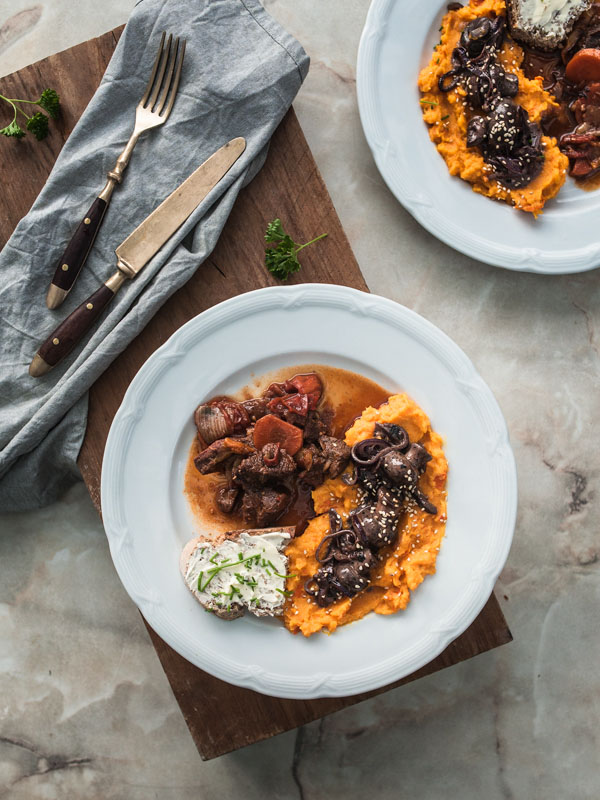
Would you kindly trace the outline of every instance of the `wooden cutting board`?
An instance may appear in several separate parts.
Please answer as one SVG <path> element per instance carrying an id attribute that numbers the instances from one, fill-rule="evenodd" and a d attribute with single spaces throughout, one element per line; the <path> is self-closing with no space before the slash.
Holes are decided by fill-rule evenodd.
<path id="1" fill-rule="evenodd" d="M 293 110 L 289 111 L 274 135 L 265 167 L 250 185 L 241 192 L 215 251 L 188 283 L 165 304 L 150 323 L 91 388 L 87 431 L 78 462 L 85 482 L 99 513 L 101 464 L 109 427 L 128 385 L 147 357 L 184 323 L 208 307 L 240 293 L 277 283 L 264 268 L 264 232 L 267 222 L 278 216 L 297 241 L 306 241 L 324 231 L 329 237 L 302 253 L 302 270 L 291 282 L 317 282 L 341 284 L 368 291 L 339 220 Z M 188 663 L 147 626 L 149 634 L 202 758 L 209 759 L 298 726 L 511 641 L 512 637 L 494 594 L 473 624 L 434 661 L 404 680 L 366 694 L 343 698 L 302 701 L 276 699 L 226 684 Z M 4 175 L 19 174 L 20 181 L 4 181 L 0 205 L 0 247 L 4 246 L 19 220 L 26 214 L 44 183 L 61 148 L 98 85 L 120 35 L 122 27 L 0 79 L 3 95 L 28 96 L 50 86 L 56 88 L 62 99 L 62 116 L 49 138 L 40 144 L 29 137 L 22 141 L 0 140 L 0 161 Z M 49 280 L 54 266 L 48 263 Z"/>

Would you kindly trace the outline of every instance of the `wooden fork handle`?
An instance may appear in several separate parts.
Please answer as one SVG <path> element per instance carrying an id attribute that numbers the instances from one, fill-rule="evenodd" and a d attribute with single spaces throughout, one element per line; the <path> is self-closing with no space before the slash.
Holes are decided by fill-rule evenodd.
<path id="1" fill-rule="evenodd" d="M 49 309 L 54 309 L 60 306 L 73 286 L 86 260 L 98 232 L 108 206 L 107 200 L 97 197 L 73 235 L 58 263 L 47 294 L 46 303 Z"/>
<path id="2" fill-rule="evenodd" d="M 119 156 L 113 169 L 108 172 L 108 180 L 103 190 L 95 200 L 77 229 L 58 263 L 47 294 L 46 303 L 48 308 L 54 309 L 60 306 L 74 285 L 91 249 L 102 222 L 116 184 L 121 183 L 132 153 L 141 132 L 135 128 L 123 151 Z"/>
<path id="3" fill-rule="evenodd" d="M 67 356 L 93 326 L 125 280 L 125 275 L 118 270 L 107 282 L 103 284 L 65 319 L 48 337 L 43 343 L 34 357 L 29 368 L 29 374 L 33 377 L 40 377 L 48 372 Z"/>

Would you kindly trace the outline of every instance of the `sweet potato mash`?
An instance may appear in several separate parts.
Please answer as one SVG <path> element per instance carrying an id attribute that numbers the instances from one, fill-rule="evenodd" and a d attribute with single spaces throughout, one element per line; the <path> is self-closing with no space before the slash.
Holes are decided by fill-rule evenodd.
<path id="1" fill-rule="evenodd" d="M 396 394 L 378 408 L 368 407 L 345 434 L 345 442 L 351 446 L 374 435 L 375 422 L 394 423 L 405 427 L 411 441 L 421 443 L 432 457 L 420 482 L 420 487 L 437 507 L 436 515 L 428 514 L 413 505 L 402 514 L 398 542 L 381 551 L 383 558 L 378 567 L 373 569 L 373 576 L 369 586 L 354 597 L 341 600 L 325 608 L 319 607 L 304 590 L 304 584 L 318 569 L 315 552 L 329 528 L 329 509 L 334 508 L 344 519 L 359 504 L 356 487 L 346 485 L 340 477 L 328 480 L 312 492 L 316 515 L 310 522 L 305 532 L 290 543 L 286 549 L 291 577 L 287 581 L 287 589 L 291 593 L 284 610 L 284 622 L 289 631 L 309 636 L 319 631 L 333 632 L 337 627 L 359 619 L 371 611 L 381 614 L 391 614 L 406 607 L 413 592 L 427 575 L 434 573 L 437 554 L 445 531 L 446 517 L 446 484 L 447 465 L 442 446 L 442 437 L 432 430 L 427 415 L 405 394 Z"/>
<path id="2" fill-rule="evenodd" d="M 568 159 L 559 149 L 555 137 L 542 136 L 542 145 L 545 157 L 542 171 L 525 187 L 509 189 L 490 176 L 491 169 L 476 147 L 467 147 L 466 136 L 469 119 L 473 114 L 465 100 L 466 91 L 460 83 L 449 92 L 439 91 L 438 79 L 452 69 L 451 56 L 467 23 L 481 16 L 498 16 L 507 14 L 505 0 L 471 0 L 469 5 L 447 13 L 443 19 L 439 43 L 434 50 L 429 64 L 419 74 L 418 85 L 422 95 L 420 99 L 424 121 L 428 124 L 430 137 L 445 160 L 451 175 L 457 175 L 471 184 L 474 191 L 508 203 L 518 209 L 538 215 L 542 210 L 545 202 L 556 195 L 564 182 L 568 166 Z M 498 62 L 506 71 L 518 76 L 519 90 L 513 101 L 528 111 L 530 122 L 539 123 L 543 114 L 558 105 L 552 96 L 542 88 L 542 78 L 528 79 L 522 71 L 523 50 L 507 36 L 498 55 Z"/>

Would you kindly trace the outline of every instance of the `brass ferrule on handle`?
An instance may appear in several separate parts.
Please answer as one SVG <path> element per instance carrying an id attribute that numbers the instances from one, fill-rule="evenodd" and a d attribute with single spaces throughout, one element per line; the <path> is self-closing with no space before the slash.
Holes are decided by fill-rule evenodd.
<path id="1" fill-rule="evenodd" d="M 140 134 L 139 132 L 134 131 L 122 153 L 119 155 L 114 168 L 107 173 L 108 180 L 99 197 L 107 203 L 110 201 L 113 192 L 116 185 L 121 183 L 123 179 L 123 175 L 129 163 L 131 156 Z"/>
<path id="2" fill-rule="evenodd" d="M 123 268 L 124 266 L 120 261 L 117 270 L 104 284 L 115 294 L 121 287 L 127 278 L 134 277 L 131 275 L 127 274 L 127 270 Z"/>
<path id="3" fill-rule="evenodd" d="M 137 130 L 134 130 L 126 146 L 118 158 L 115 166 L 113 170 L 109 171 L 108 175 L 109 179 L 112 179 L 118 183 L 121 183 L 123 174 L 130 160 L 131 156 L 140 134 Z"/>

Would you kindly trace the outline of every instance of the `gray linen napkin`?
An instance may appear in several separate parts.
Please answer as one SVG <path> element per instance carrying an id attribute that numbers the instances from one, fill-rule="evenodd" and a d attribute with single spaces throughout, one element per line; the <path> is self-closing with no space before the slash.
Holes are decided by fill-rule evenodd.
<path id="1" fill-rule="evenodd" d="M 40 196 L 0 254 L 0 316 L 3 338 L 0 366 L 0 511 L 22 510 L 50 503 L 79 477 L 76 461 L 85 430 L 88 388 L 147 323 L 160 306 L 189 279 L 213 249 L 239 191 L 262 167 L 271 135 L 292 102 L 308 70 L 309 59 L 301 46 L 274 21 L 255 0 L 141 0 L 134 10 L 100 86 L 61 153 Z M 187 176 L 222 144 L 239 135 L 247 138 L 247 150 L 229 173 L 136 279 L 127 282 L 89 339 L 46 377 L 30 379 L 27 368 L 37 348 L 55 326 L 115 270 L 114 248 Z M 135 108 L 147 80 L 162 29 L 187 38 L 187 49 L 180 88 L 170 120 L 161 128 L 141 136 L 121 186 L 117 188 L 94 247 L 76 286 L 58 312 L 47 311 L 44 297 L 56 263 L 77 224 L 99 190 L 131 132 Z"/>

